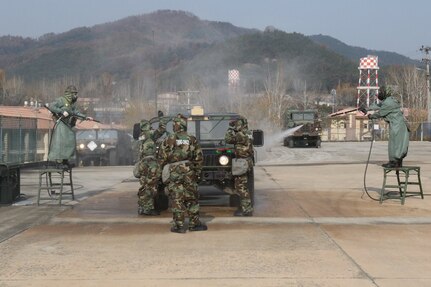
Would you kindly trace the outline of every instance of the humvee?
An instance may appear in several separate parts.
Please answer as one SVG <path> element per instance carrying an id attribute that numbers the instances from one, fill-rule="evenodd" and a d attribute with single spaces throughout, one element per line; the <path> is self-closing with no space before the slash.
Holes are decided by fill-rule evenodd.
<path id="1" fill-rule="evenodd" d="M 214 194 L 229 194 L 229 206 L 239 206 L 239 197 L 234 192 L 234 179 L 232 175 L 232 159 L 235 158 L 235 153 L 232 145 L 225 142 L 225 135 L 229 127 L 230 122 L 241 117 L 239 114 L 231 113 L 220 113 L 204 114 L 202 108 L 194 108 L 189 115 L 184 115 L 188 117 L 187 126 L 187 132 L 196 137 L 202 149 L 204 159 L 202 172 L 198 186 L 200 191 L 201 199 L 205 199 L 201 191 L 206 187 L 213 187 L 217 192 Z M 168 204 L 167 199 L 164 195 L 164 189 L 162 185 L 159 186 L 159 194 L 155 201 L 156 208 L 162 209 L 166 209 Z M 252 133 L 254 147 L 263 146 L 264 142 L 263 131 L 259 130 L 253 130 Z M 254 203 L 254 169 L 252 168 L 248 173 L 248 187 L 253 205 Z M 154 129 L 157 129 L 160 118 L 152 118 L 151 122 Z M 168 121 L 167 128 L 167 132 L 172 132 L 172 121 Z M 253 162 L 256 163 L 256 152 Z"/>
<path id="2" fill-rule="evenodd" d="M 285 130 L 301 126 L 300 128 L 284 138 L 283 141 L 283 145 L 290 148 L 297 147 L 314 147 L 318 148 L 321 147 L 321 130 L 320 120 L 318 119 L 318 115 L 317 110 L 290 110 L 285 113 L 284 124 L 284 128 Z"/>
<path id="3" fill-rule="evenodd" d="M 109 165 L 113 166 L 118 165 L 131 165 L 134 160 L 134 156 L 132 152 L 132 140 L 131 135 L 124 130 L 111 128 L 109 129 L 78 129 L 76 133 L 76 140 L 77 144 L 76 151 L 76 164 L 84 166 L 92 165 L 96 166 L 103 165 Z"/>

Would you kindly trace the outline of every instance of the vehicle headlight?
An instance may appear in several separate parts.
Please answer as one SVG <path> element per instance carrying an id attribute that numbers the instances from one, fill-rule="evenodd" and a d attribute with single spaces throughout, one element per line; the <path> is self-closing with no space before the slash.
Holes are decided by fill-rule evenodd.
<path id="1" fill-rule="evenodd" d="M 100 147 L 101 147 L 103 150 L 106 146 L 103 142 Z"/>
<path id="2" fill-rule="evenodd" d="M 219 161 L 220 165 L 224 166 L 228 164 L 229 162 L 229 157 L 225 155 L 223 155 L 219 157 Z"/>
<path id="3" fill-rule="evenodd" d="M 84 149 L 85 147 L 85 146 L 82 142 L 79 146 L 80 149 Z"/>

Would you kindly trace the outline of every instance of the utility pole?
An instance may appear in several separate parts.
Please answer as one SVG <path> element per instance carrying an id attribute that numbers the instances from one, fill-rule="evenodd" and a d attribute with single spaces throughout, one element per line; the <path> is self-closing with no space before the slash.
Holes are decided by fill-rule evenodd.
<path id="1" fill-rule="evenodd" d="M 428 115 L 427 122 L 430 123 L 431 123 L 431 104 L 430 85 L 430 78 L 429 61 L 430 63 L 429 53 L 431 49 L 431 47 L 427 46 L 422 46 L 420 49 L 421 52 L 425 53 L 425 58 L 422 59 L 423 63 L 424 61 L 426 65 L 426 78 L 427 98 L 427 105 Z"/>
<path id="2" fill-rule="evenodd" d="M 331 92 L 331 94 L 333 98 L 332 113 L 335 113 L 335 101 L 336 93 L 336 89 L 332 89 Z"/>
<path id="3" fill-rule="evenodd" d="M 153 61 L 154 79 L 154 88 L 155 112 L 155 116 L 159 115 L 158 114 L 158 102 L 157 104 L 158 98 L 157 79 L 157 70 L 155 54 L 156 49 L 155 48 L 155 33 L 153 29 L 152 31 L 152 36 L 153 54 Z"/>
<path id="4" fill-rule="evenodd" d="M 188 103 L 184 104 L 186 108 L 186 111 L 190 112 L 192 107 L 195 104 L 190 100 L 193 100 L 194 96 L 195 95 L 199 94 L 199 91 L 196 91 L 186 90 L 184 91 L 177 91 L 178 95 L 183 96 L 184 96 L 187 98 L 187 102 Z M 182 100 L 181 101 L 182 103 Z"/>

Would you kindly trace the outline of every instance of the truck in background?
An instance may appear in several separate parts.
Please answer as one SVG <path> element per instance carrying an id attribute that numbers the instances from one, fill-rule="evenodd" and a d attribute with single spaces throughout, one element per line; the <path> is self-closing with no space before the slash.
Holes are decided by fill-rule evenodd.
<path id="1" fill-rule="evenodd" d="M 317 110 L 289 110 L 285 113 L 283 130 L 293 129 L 296 127 L 300 127 L 292 133 L 286 136 L 283 140 L 283 145 L 290 148 L 299 147 L 314 147 L 318 148 L 321 147 L 321 134 L 322 130 L 321 125 L 321 120 L 319 119 Z"/>
<path id="2" fill-rule="evenodd" d="M 118 165 L 132 165 L 135 160 L 136 160 L 132 151 L 132 135 L 123 127 L 119 125 L 96 124 L 89 122 L 83 122 L 77 125 L 76 136 L 76 164 L 80 166 L 87 166 L 92 165 L 96 166 L 105 165 L 113 166 Z"/>

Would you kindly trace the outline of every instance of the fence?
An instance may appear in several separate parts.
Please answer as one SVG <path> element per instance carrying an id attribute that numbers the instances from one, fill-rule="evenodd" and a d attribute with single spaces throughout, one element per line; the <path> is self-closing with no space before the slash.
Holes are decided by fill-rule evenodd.
<path id="1" fill-rule="evenodd" d="M 28 163 L 43 161 L 47 159 L 49 148 L 49 140 L 51 133 L 52 121 L 46 119 L 30 118 L 14 117 L 0 116 L 0 148 L 1 152 L 0 157 L 0 163 L 9 165 L 14 163 L 14 165 Z"/>
<path id="2" fill-rule="evenodd" d="M 322 121 L 322 141 L 367 141 L 373 138 L 376 140 L 389 140 L 389 124 L 383 120 L 379 120 L 372 122 L 365 118 L 360 118 L 345 116 L 347 117 L 342 117 L 330 119 L 326 119 Z M 410 130 L 411 128 L 410 140 L 415 141 L 431 141 L 431 123 L 424 122 L 420 123 L 414 122 L 409 122 Z"/>

